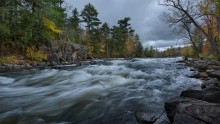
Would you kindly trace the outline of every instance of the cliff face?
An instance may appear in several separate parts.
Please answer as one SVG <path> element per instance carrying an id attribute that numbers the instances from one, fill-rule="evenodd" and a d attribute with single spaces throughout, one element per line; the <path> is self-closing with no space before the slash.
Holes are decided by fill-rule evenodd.
<path id="1" fill-rule="evenodd" d="M 84 46 L 77 44 L 71 43 L 67 41 L 51 41 L 51 46 L 47 51 L 48 55 L 47 60 L 49 63 L 54 63 L 60 64 L 64 62 L 71 63 L 73 63 L 81 60 L 86 58 L 87 56 L 87 48 Z"/>

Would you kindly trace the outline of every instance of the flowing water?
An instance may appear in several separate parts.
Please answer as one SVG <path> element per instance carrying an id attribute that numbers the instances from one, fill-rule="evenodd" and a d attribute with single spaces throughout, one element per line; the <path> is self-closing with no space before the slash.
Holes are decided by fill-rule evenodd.
<path id="1" fill-rule="evenodd" d="M 164 110 L 164 101 L 172 97 L 177 96 L 185 89 L 196 87 L 200 85 L 200 81 L 195 79 L 189 78 L 186 76 L 192 74 L 190 68 L 183 66 L 185 65 L 174 63 L 181 58 L 174 58 L 170 59 L 136 59 L 132 61 L 126 60 L 113 60 L 102 64 L 92 65 L 86 65 L 72 68 L 71 65 L 65 69 L 51 69 L 5 73 L 0 73 L 0 124 L 16 123 L 23 124 L 59 123 L 72 124 L 97 124 L 99 123 L 104 124 L 108 123 L 118 124 L 131 123 L 129 124 L 137 123 L 134 114 L 136 112 L 142 112 L 149 116 L 156 115 L 160 115 Z"/>

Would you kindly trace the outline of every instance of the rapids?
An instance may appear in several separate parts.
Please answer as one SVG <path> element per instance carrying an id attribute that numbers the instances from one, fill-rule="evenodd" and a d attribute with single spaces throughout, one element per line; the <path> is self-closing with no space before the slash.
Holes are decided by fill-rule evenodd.
<path id="1" fill-rule="evenodd" d="M 164 59 L 155 59 L 113 60 L 106 62 L 96 62 L 100 64 L 92 65 L 83 65 L 78 67 L 63 69 L 51 69 L 0 73 L 0 124 L 16 123 L 23 124 L 60 123 L 71 124 L 87 124 L 110 123 L 117 124 L 128 123 L 132 124 L 137 122 L 134 115 L 135 112 L 142 112 L 149 116 L 156 115 L 160 115 L 164 110 L 164 101 L 172 97 L 178 96 L 183 90 L 200 86 L 200 80 L 190 78 L 186 75 L 194 74 L 190 70 L 190 68 L 178 63 L 174 63 L 181 58 L 168 58 Z"/>

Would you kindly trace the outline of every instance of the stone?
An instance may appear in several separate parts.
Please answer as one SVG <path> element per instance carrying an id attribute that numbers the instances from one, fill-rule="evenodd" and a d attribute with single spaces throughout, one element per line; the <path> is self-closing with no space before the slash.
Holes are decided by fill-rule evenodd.
<path id="1" fill-rule="evenodd" d="M 182 92 L 180 96 L 185 97 L 192 98 L 205 101 L 213 103 L 220 103 L 220 89 L 218 88 L 208 88 L 204 90 L 187 90 Z"/>
<path id="2" fill-rule="evenodd" d="M 209 74 L 210 78 L 211 77 L 220 79 L 220 70 L 215 70 L 217 71 L 211 72 Z"/>
<path id="3" fill-rule="evenodd" d="M 56 53 L 52 53 L 54 54 L 48 54 L 47 59 L 48 62 L 50 63 L 54 62 L 59 63 L 60 62 L 60 58 L 58 54 Z"/>
<path id="4" fill-rule="evenodd" d="M 146 113 L 138 111 L 139 112 L 135 112 L 135 116 L 137 120 L 140 124 L 152 124 L 156 122 L 159 117 L 152 113 Z"/>
<path id="5" fill-rule="evenodd" d="M 22 69 L 20 65 L 14 64 L 12 67 L 13 70 L 18 70 Z"/>
<path id="6" fill-rule="evenodd" d="M 210 103 L 203 101 L 194 99 L 177 97 L 177 98 L 170 99 L 169 101 L 165 103 L 165 109 L 168 117 L 171 123 L 178 124 L 207 124 L 205 123 L 219 124 L 220 122 L 220 104 Z"/>
<path id="7" fill-rule="evenodd" d="M 208 74 L 205 72 L 199 72 L 200 77 L 204 78 L 208 78 Z"/>
<path id="8" fill-rule="evenodd" d="M 30 64 L 32 67 L 37 67 L 38 66 L 36 62 L 34 62 Z"/>
<path id="9" fill-rule="evenodd" d="M 207 88 L 218 87 L 219 82 L 220 83 L 216 78 L 213 78 L 205 81 L 201 84 L 201 88 L 204 88 L 202 89 Z"/>
<path id="10" fill-rule="evenodd" d="M 59 65 L 55 62 L 54 61 L 50 62 L 48 66 L 55 66 Z"/>

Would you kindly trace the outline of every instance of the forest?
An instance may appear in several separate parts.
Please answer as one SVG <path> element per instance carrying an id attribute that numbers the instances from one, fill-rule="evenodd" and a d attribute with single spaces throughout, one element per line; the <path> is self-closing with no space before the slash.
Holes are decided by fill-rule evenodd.
<path id="1" fill-rule="evenodd" d="M 82 45 L 87 47 L 87 52 L 88 56 L 99 58 L 120 57 L 141 57 L 142 55 L 143 48 L 139 37 L 132 28 L 130 23 L 131 17 L 126 17 L 122 19 L 118 20 L 117 24 L 111 27 L 105 22 L 101 22 L 98 17 L 98 13 L 94 6 L 90 3 L 85 5 L 84 9 L 80 12 L 76 9 L 73 9 L 71 14 L 67 14 L 67 8 L 64 7 L 64 0 L 1 0 L 0 7 L 0 56 L 9 56 L 13 55 L 18 56 L 18 55 L 23 56 L 27 59 L 34 60 L 43 60 L 46 55 L 38 48 L 45 47 L 50 47 L 51 42 L 56 41 L 65 41 Z"/>
<path id="2" fill-rule="evenodd" d="M 160 1 L 159 5 L 169 9 L 163 13 L 160 18 L 173 29 L 173 33 L 179 36 L 179 38 L 185 41 L 185 47 L 172 47 L 172 46 L 164 51 L 160 51 L 153 46 L 149 46 L 143 48 L 140 37 L 135 32 L 130 23 L 131 18 L 127 17 L 118 20 L 117 24 L 111 26 L 106 22 L 101 22 L 98 16 L 99 13 L 94 6 L 90 3 L 84 6 L 84 8 L 80 13 L 75 7 L 70 14 L 67 12 L 67 8 L 64 6 L 65 0 L 1 0 L 0 7 L 0 56 L 3 57 L 13 56 L 15 60 L 18 55 L 34 61 L 38 60 L 41 61 L 47 57 L 44 52 L 39 49 L 43 47 L 50 47 L 52 41 L 66 41 L 75 44 L 86 46 L 88 55 L 97 58 L 116 58 L 120 57 L 123 58 L 146 57 L 173 57 L 177 56 L 200 57 L 219 58 L 220 42 L 219 35 L 220 37 L 220 11 L 219 0 L 184 1 L 180 0 L 170 0 Z"/>

